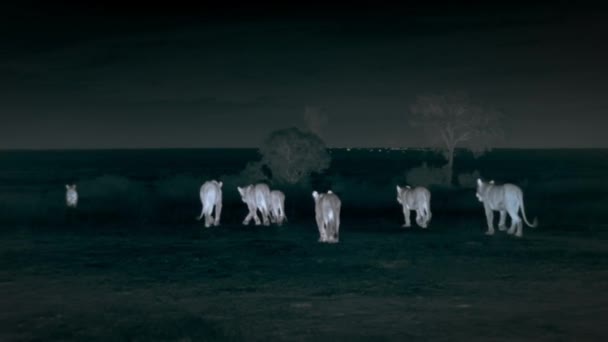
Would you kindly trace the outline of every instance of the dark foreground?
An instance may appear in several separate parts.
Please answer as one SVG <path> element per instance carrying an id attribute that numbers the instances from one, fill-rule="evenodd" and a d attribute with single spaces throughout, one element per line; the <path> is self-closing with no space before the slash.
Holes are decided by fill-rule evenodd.
<path id="1" fill-rule="evenodd" d="M 317 235 L 312 222 L 291 223 L 283 227 L 258 228 L 227 225 L 206 230 L 193 226 L 126 233 L 122 230 L 80 227 L 60 231 L 24 229 L 2 234 L 0 245 L 0 341 L 122 341 L 194 341 L 233 340 L 262 341 L 295 340 L 306 341 L 343 340 L 404 341 L 421 340 L 444 341 L 602 341 L 608 338 L 608 237 L 605 229 L 583 228 L 577 231 L 552 231 L 550 227 L 526 228 L 522 239 L 516 239 L 499 232 L 493 237 L 484 237 L 481 218 L 454 224 L 435 220 L 427 232 L 416 228 L 404 231 L 392 222 L 344 222 L 340 245 L 316 244 Z"/>

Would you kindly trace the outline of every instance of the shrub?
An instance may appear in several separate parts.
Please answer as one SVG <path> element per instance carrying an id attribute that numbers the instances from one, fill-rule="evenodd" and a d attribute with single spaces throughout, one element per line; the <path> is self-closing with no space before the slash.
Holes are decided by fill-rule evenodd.
<path id="1" fill-rule="evenodd" d="M 427 187 L 432 186 L 439 186 L 450 187 L 449 174 L 447 168 L 433 168 L 429 167 L 424 162 L 422 166 L 413 168 L 406 173 L 406 180 L 409 185 L 414 186 L 423 186 Z"/>
<path id="2" fill-rule="evenodd" d="M 199 197 L 199 191 L 204 181 L 188 175 L 178 175 L 173 177 L 161 180 L 156 182 L 155 187 L 157 193 L 160 199 L 164 201 L 177 202 L 187 202 L 196 201 Z"/>
<path id="3" fill-rule="evenodd" d="M 253 161 L 255 162 L 250 162 L 246 164 L 245 168 L 237 175 L 237 179 L 244 185 L 245 184 L 266 183 L 270 180 L 268 176 L 264 171 L 264 166 L 265 166 L 262 162 L 258 161 Z"/>
<path id="4" fill-rule="evenodd" d="M 462 173 L 458 175 L 458 184 L 460 187 L 467 188 L 476 188 L 477 184 L 477 179 L 481 178 L 479 171 L 476 170 L 471 173 Z"/>
<path id="5" fill-rule="evenodd" d="M 94 179 L 82 181 L 78 185 L 80 199 L 79 204 L 79 210 L 83 211 L 89 218 L 95 221 L 103 221 L 115 218 L 129 219 L 141 221 L 147 219 L 151 206 L 149 192 L 144 185 L 130 180 L 121 176 L 105 175 Z"/>
<path id="6" fill-rule="evenodd" d="M 30 223 L 41 215 L 42 199 L 40 195 L 30 193 L 4 192 L 0 194 L 0 217 L 3 223 L 11 223 L 13 224 L 18 223 L 23 224 Z"/>
<path id="7" fill-rule="evenodd" d="M 273 180 L 279 183 L 296 184 L 310 177 L 311 173 L 320 173 L 329 167 L 330 161 L 330 156 L 323 141 L 318 136 L 311 132 L 304 132 L 294 127 L 272 132 L 264 141 L 260 149 L 263 164 L 267 165 L 271 172 Z"/>
<path id="8" fill-rule="evenodd" d="M 396 206 L 396 195 L 395 184 L 388 182 L 379 183 L 360 180 L 350 177 L 345 177 L 338 175 L 334 175 L 329 180 L 331 184 L 329 188 L 341 198 L 344 206 L 348 208 L 369 209 L 390 208 Z M 325 189 L 320 190 L 325 192 Z"/>

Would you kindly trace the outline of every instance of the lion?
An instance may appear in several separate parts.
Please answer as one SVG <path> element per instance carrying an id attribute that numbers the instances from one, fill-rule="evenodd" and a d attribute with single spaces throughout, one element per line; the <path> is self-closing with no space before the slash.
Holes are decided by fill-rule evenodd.
<path id="1" fill-rule="evenodd" d="M 221 181 L 211 180 L 212 181 L 207 181 L 200 187 L 200 197 L 202 205 L 201 213 L 197 220 L 201 220 L 204 215 L 205 218 L 205 227 L 208 228 L 212 225 L 217 226 L 220 224 L 220 217 L 222 209 L 222 187 L 223 183 Z M 215 218 L 211 215 L 215 207 Z"/>
<path id="2" fill-rule="evenodd" d="M 264 226 L 270 226 L 269 218 L 271 205 L 270 202 L 270 191 L 268 185 L 263 183 L 259 183 L 255 185 L 251 184 L 245 187 L 237 187 L 238 190 L 241 196 L 242 201 L 248 206 L 248 214 L 242 223 L 244 225 L 248 225 L 251 219 L 253 218 L 256 226 L 261 224 L 260 220 L 257 215 L 256 211 L 260 211 L 262 218 L 262 222 Z"/>
<path id="3" fill-rule="evenodd" d="M 276 223 L 281 226 L 286 219 L 284 207 L 285 196 L 283 192 L 279 190 L 271 190 L 270 193 L 270 218 L 271 222 Z"/>
<path id="4" fill-rule="evenodd" d="M 65 185 L 66 189 L 66 203 L 67 207 L 72 208 L 76 208 L 78 203 L 78 196 L 76 184 L 69 185 L 67 184 Z"/>
<path id="5" fill-rule="evenodd" d="M 410 186 L 401 187 L 398 185 L 396 186 L 397 192 L 397 201 L 402 205 L 405 222 L 401 227 L 411 227 L 410 216 L 411 209 L 416 211 L 416 223 L 423 228 L 427 228 L 432 216 L 430 209 L 430 205 L 431 195 L 429 190 L 424 187 L 416 187 L 412 189 Z"/>
<path id="6" fill-rule="evenodd" d="M 318 242 L 334 243 L 339 243 L 339 234 L 340 218 L 341 202 L 337 195 L 330 190 L 326 194 L 321 194 L 316 191 L 312 193 L 315 203 L 315 216 L 320 236 Z"/>
<path id="7" fill-rule="evenodd" d="M 505 222 L 507 212 L 511 219 L 511 225 L 507 232 L 509 234 L 515 234 L 516 237 L 522 237 L 522 221 L 518 214 L 520 208 L 525 223 L 530 227 L 536 227 L 538 224 L 536 217 L 531 225 L 528 221 L 524 210 L 523 191 L 516 185 L 507 183 L 502 185 L 495 185 L 494 181 L 484 182 L 480 179 L 477 179 L 477 189 L 476 196 L 478 200 L 484 204 L 484 208 L 487 220 L 488 229 L 485 234 L 490 235 L 494 235 L 493 216 L 493 211 L 500 211 L 499 228 L 500 232 L 506 230 L 506 226 Z"/>

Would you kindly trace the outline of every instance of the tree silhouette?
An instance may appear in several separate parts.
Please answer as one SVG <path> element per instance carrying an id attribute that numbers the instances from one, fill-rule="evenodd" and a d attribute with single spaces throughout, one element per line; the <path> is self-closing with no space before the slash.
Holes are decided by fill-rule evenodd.
<path id="1" fill-rule="evenodd" d="M 330 163 L 330 157 L 325 145 L 321 139 L 315 134 L 311 132 L 304 132 L 294 127 L 283 129 L 272 132 L 264 141 L 259 150 L 262 156 L 262 163 L 268 166 L 272 174 L 273 179 L 290 184 L 295 184 L 308 177 L 314 172 L 320 172 L 328 168 Z"/>
<path id="2" fill-rule="evenodd" d="M 466 93 L 454 93 L 456 94 L 428 95 L 418 96 L 416 102 L 410 106 L 411 118 L 409 122 L 414 127 L 423 129 L 432 148 L 443 154 L 447 161 L 447 178 L 451 184 L 453 180 L 453 171 L 454 155 L 456 148 L 464 148 L 473 152 L 476 157 L 488 152 L 497 140 L 502 138 L 501 114 L 495 110 L 473 102 Z"/>

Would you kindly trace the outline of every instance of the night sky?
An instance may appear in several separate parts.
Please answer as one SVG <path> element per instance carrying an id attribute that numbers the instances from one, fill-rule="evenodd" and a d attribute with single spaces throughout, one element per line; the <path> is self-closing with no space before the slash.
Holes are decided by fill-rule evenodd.
<path id="1" fill-rule="evenodd" d="M 608 31 L 604 27 L 608 21 L 607 9 L 566 1 L 533 5 L 500 5 L 369 7 L 294 5 L 287 7 L 251 6 L 179 8 L 164 8 L 151 2 L 143 6 L 86 6 L 73 2 L 36 4 L 25 1 L 17 5 L 2 4 L 0 18 L 0 149 L 31 148 L 256 147 L 271 130 L 292 126 L 303 126 L 305 106 L 317 108 L 329 118 L 322 137 L 330 147 L 371 146 L 424 146 L 424 139 L 408 125 L 408 108 L 418 94 L 467 91 L 472 97 L 503 112 L 506 118 L 504 147 L 530 148 L 589 147 L 608 147 Z"/>

